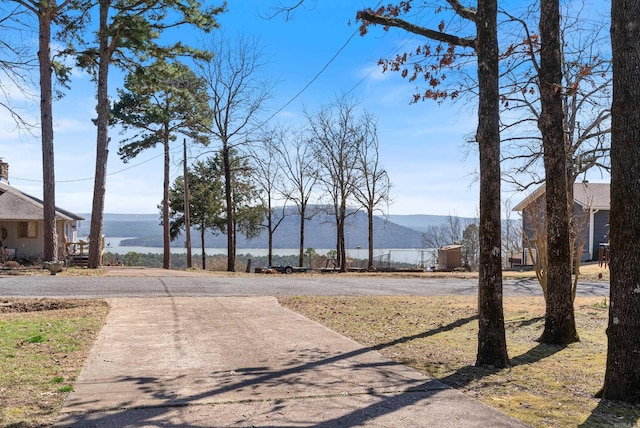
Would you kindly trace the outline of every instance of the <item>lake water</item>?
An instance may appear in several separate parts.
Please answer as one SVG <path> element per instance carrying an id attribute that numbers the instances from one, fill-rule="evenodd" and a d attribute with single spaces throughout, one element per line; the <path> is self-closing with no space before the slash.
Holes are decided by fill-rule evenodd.
<path id="1" fill-rule="evenodd" d="M 374 249 L 374 258 L 378 259 L 384 262 L 397 263 L 406 263 L 418 266 L 434 265 L 433 251 L 429 249 Z M 130 238 L 124 237 L 105 237 L 106 252 L 117 253 L 122 255 L 131 252 L 135 252 L 145 254 L 149 253 L 154 254 L 162 254 L 164 248 L 160 247 L 124 246 L 119 245 L 121 241 Z M 254 256 L 268 256 L 268 249 L 256 248 L 237 248 L 236 254 L 250 254 Z M 358 259 L 365 259 L 369 256 L 366 248 L 359 249 L 347 249 L 347 257 Z M 273 254 L 279 256 L 298 255 L 298 249 L 273 249 Z M 227 254 L 227 248 L 205 248 L 206 255 Z M 171 247 L 171 252 L 175 254 L 186 254 L 186 248 L 180 247 Z M 314 249 L 320 255 L 325 255 L 332 249 Z M 201 248 L 192 246 L 192 254 L 197 255 L 201 254 Z"/>

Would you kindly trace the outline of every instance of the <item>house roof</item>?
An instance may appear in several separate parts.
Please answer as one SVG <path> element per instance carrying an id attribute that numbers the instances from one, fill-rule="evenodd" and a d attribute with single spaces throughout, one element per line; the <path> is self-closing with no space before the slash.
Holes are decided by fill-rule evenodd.
<path id="1" fill-rule="evenodd" d="M 578 183 L 574 184 L 574 201 L 585 207 L 589 207 L 592 209 L 597 209 L 610 210 L 610 183 L 591 183 L 585 182 L 583 183 Z"/>
<path id="2" fill-rule="evenodd" d="M 589 207 L 592 209 L 610 210 L 610 183 L 597 183 L 581 182 L 579 183 L 574 183 L 573 189 L 574 197 L 574 201 L 584 207 Z M 513 211 L 522 211 L 531 203 L 544 194 L 546 188 L 543 184 L 513 208 Z"/>
<path id="3" fill-rule="evenodd" d="M 4 182 L 0 182 L 0 221 L 44 220 L 44 208 L 42 200 L 26 194 L 18 190 Z M 56 219 L 66 221 L 84 220 L 84 218 L 65 210 L 56 207 Z"/>

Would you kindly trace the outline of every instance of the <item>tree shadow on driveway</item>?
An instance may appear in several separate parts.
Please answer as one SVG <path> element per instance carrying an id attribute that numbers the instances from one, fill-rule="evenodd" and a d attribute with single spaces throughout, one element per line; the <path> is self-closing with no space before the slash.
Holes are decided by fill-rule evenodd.
<path id="1" fill-rule="evenodd" d="M 376 351 L 457 328 L 478 319 L 474 315 L 438 328 L 369 347 L 362 347 L 332 355 L 317 349 L 299 350 L 288 358 L 299 363 L 274 370 L 268 366 L 236 368 L 233 372 L 210 372 L 194 382 L 201 382 L 205 388 L 199 393 L 185 394 L 175 387 L 186 379 L 170 379 L 157 376 L 121 377 L 115 380 L 116 386 L 125 389 L 136 388 L 140 395 L 151 397 L 149 404 L 122 402 L 115 408 L 106 408 L 91 412 L 63 413 L 56 426 L 145 426 L 152 425 L 192 427 L 203 426 L 312 426 L 335 427 L 374 424 L 379 420 L 394 421 L 397 417 L 410 424 L 413 417 L 434 417 L 437 423 L 449 422 L 454 406 L 456 418 L 475 422 L 471 426 L 519 426 L 518 422 L 450 388 L 438 380 L 428 378 L 402 365 L 380 356 Z M 371 383 L 350 384 L 350 375 L 356 376 L 364 372 L 364 379 L 373 378 Z M 337 377 L 333 378 L 335 369 L 343 370 Z M 316 355 L 316 359 L 309 360 L 309 354 Z M 295 388 L 294 394 L 286 393 Z"/>

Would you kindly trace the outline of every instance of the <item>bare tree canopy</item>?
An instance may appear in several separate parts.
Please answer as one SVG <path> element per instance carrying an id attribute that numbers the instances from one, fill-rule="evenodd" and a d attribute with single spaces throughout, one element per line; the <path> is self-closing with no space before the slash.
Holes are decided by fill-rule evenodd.
<path id="1" fill-rule="evenodd" d="M 36 85 L 31 79 L 32 74 L 37 68 L 37 57 L 30 39 L 33 35 L 34 30 L 29 24 L 31 20 L 27 10 L 12 2 L 3 2 L 0 6 L 0 96 L 0 109 L 6 110 L 11 116 L 18 127 L 29 129 L 35 125 L 24 109 L 16 99 L 16 93 L 24 100 L 35 102 L 34 92 Z"/>
<path id="2" fill-rule="evenodd" d="M 241 36 L 231 39 L 223 35 L 215 35 L 208 41 L 206 49 L 214 54 L 213 59 L 198 62 L 202 74 L 207 82 L 210 99 L 210 106 L 213 113 L 213 123 L 210 133 L 214 144 L 221 145 L 225 182 L 225 197 L 227 213 L 227 271 L 235 271 L 235 256 L 236 250 L 234 208 L 234 190 L 232 186 L 231 152 L 236 150 L 237 156 L 241 156 L 242 146 L 252 139 L 252 133 L 256 130 L 258 117 L 272 93 L 273 83 L 262 74 L 265 69 L 266 64 L 262 48 L 257 39 Z"/>
<path id="3" fill-rule="evenodd" d="M 318 211 L 308 209 L 310 201 L 319 179 L 319 165 L 313 155 L 313 149 L 304 130 L 287 130 L 280 128 L 280 138 L 275 141 L 281 143 L 274 145 L 273 149 L 278 153 L 282 168 L 282 173 L 285 178 L 281 192 L 285 198 L 295 204 L 300 220 L 299 245 L 299 256 L 298 265 L 303 267 L 305 248 L 305 226 L 306 220 L 310 220 Z"/>
<path id="4" fill-rule="evenodd" d="M 336 224 L 336 241 L 337 263 L 341 271 L 347 271 L 345 225 L 346 219 L 353 211 L 347 210 L 355 192 L 355 188 L 361 185 L 362 176 L 358 170 L 358 155 L 361 146 L 371 133 L 371 124 L 365 115 L 359 113 L 356 103 L 343 97 L 324 107 L 314 114 L 307 113 L 310 139 L 314 156 L 319 166 L 319 180 L 329 198 Z"/>
<path id="5" fill-rule="evenodd" d="M 251 151 L 251 160 L 257 185 L 260 190 L 260 198 L 266 209 L 266 217 L 262 226 L 267 230 L 268 238 L 268 265 L 273 266 L 273 239 L 275 231 L 285 218 L 287 197 L 282 192 L 284 185 L 284 162 L 280 155 L 279 150 L 286 138 L 286 131 L 281 128 L 268 128 L 263 131 L 256 146 Z"/>
<path id="6" fill-rule="evenodd" d="M 594 168 L 607 172 L 609 168 L 609 151 L 611 88 L 611 63 L 608 51 L 608 39 L 605 33 L 607 23 L 585 19 L 583 15 L 590 15 L 577 0 L 562 6 L 561 25 L 559 34 L 562 77 L 561 82 L 566 152 L 569 174 L 569 189 L 579 176 Z M 537 125 L 541 117 L 541 82 L 538 76 L 540 68 L 540 38 L 536 30 L 539 24 L 534 20 L 540 12 L 527 9 L 522 17 L 502 11 L 508 17 L 503 27 L 513 41 L 502 50 L 501 88 L 503 160 L 505 182 L 520 190 L 544 183 L 542 139 Z"/>
<path id="7" fill-rule="evenodd" d="M 364 128 L 366 132 L 360 145 L 357 155 L 356 168 L 359 173 L 359 185 L 354 188 L 354 196 L 357 202 L 363 207 L 367 214 L 368 222 L 368 270 L 374 270 L 373 260 L 374 238 L 374 230 L 373 223 L 374 215 L 376 211 L 384 212 L 384 204 L 390 202 L 390 197 L 391 183 L 382 163 L 380 158 L 378 137 L 376 120 L 368 113 L 364 112 L 363 119 L 366 125 Z"/>

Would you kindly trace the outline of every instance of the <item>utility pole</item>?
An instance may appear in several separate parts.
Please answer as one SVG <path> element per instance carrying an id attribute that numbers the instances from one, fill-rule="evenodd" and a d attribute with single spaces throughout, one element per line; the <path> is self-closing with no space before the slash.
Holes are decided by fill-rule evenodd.
<path id="1" fill-rule="evenodd" d="M 183 165 L 184 171 L 183 175 L 184 179 L 184 205 L 185 227 L 186 246 L 187 252 L 187 268 L 192 268 L 192 254 L 190 230 L 190 207 L 189 186 L 187 160 L 187 150 L 186 137 L 183 140 Z"/>

